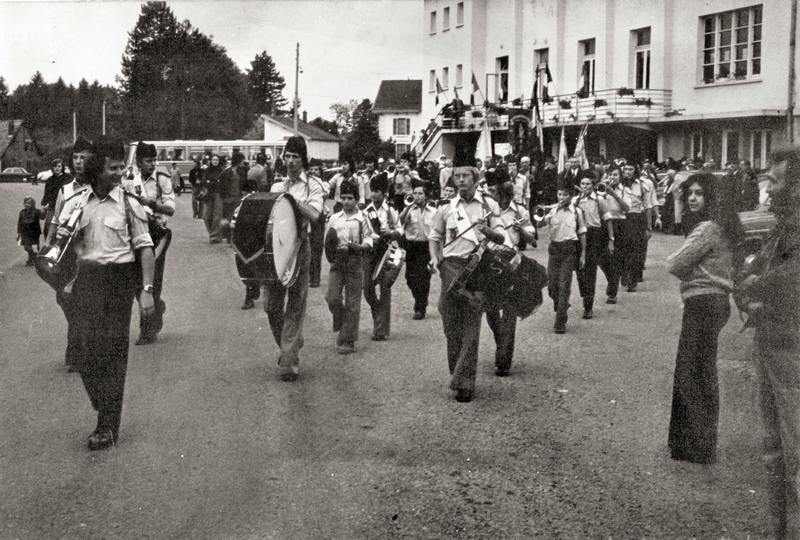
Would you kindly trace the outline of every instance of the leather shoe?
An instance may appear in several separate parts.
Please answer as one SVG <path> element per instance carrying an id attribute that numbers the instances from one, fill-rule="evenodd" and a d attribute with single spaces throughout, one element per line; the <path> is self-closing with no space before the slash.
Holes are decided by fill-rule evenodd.
<path id="1" fill-rule="evenodd" d="M 95 451 L 104 449 L 114 445 L 115 438 L 111 430 L 105 429 L 107 430 L 98 430 L 91 434 L 88 439 L 88 449 L 91 451 Z"/>
<path id="2" fill-rule="evenodd" d="M 585 309 L 582 318 L 588 320 L 593 318 L 593 311 L 590 309 Z"/>
<path id="3" fill-rule="evenodd" d="M 387 341 L 387 340 L 386 336 L 385 336 L 377 334 L 375 336 L 374 334 L 371 338 L 372 341 Z"/>
<path id="4" fill-rule="evenodd" d="M 350 354 L 355 352 L 354 344 L 350 343 L 346 343 L 348 344 L 342 344 L 338 345 L 336 350 L 338 354 Z"/>
<path id="5" fill-rule="evenodd" d="M 629 284 L 627 288 L 627 292 L 635 292 L 636 290 L 637 285 L 635 284 Z"/>
<path id="6" fill-rule="evenodd" d="M 457 389 L 455 395 L 455 400 L 459 402 L 469 402 L 472 400 L 473 394 L 471 390 L 467 389 Z"/>
<path id="7" fill-rule="evenodd" d="M 243 310 L 247 310 L 255 308 L 253 300 L 249 299 L 246 299 L 241 308 Z"/>
<path id="8" fill-rule="evenodd" d="M 135 343 L 135 345 L 146 345 L 151 344 L 156 342 L 156 337 L 154 336 L 144 335 L 140 335 L 140 336 Z"/>
<path id="9" fill-rule="evenodd" d="M 564 334 L 566 331 L 565 324 L 567 323 L 563 322 L 556 322 L 554 326 L 554 333 L 559 334 Z"/>
<path id="10" fill-rule="evenodd" d="M 413 320 L 421 320 L 425 318 L 425 312 L 423 311 L 416 311 L 413 316 Z"/>
<path id="11" fill-rule="evenodd" d="M 495 375 L 499 377 L 506 377 L 510 376 L 510 371 L 509 369 L 505 369 L 497 368 L 495 372 Z"/>
<path id="12" fill-rule="evenodd" d="M 615 304 L 617 303 L 617 299 L 616 296 L 609 296 L 606 301 L 606 304 Z"/>

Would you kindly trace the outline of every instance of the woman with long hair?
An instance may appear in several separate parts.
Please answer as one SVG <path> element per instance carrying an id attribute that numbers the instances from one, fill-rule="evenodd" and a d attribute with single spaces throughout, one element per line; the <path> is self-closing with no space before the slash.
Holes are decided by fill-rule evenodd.
<path id="1" fill-rule="evenodd" d="M 697 463 L 713 463 L 716 459 L 716 450 L 719 404 L 719 393 L 716 361 L 719 334 L 730 317 L 729 295 L 732 291 L 733 249 L 742 239 L 743 233 L 735 210 L 733 193 L 727 187 L 717 184 L 715 176 L 709 173 L 696 173 L 687 179 L 683 193 L 685 207 L 689 210 L 684 221 L 688 235 L 682 247 L 667 258 L 668 271 L 681 280 L 680 289 L 684 307 L 674 378 L 672 407 L 668 441 L 672 458 Z"/>
<path id="2" fill-rule="evenodd" d="M 203 187 L 207 193 L 203 200 L 203 217 L 209 237 L 210 243 L 219 243 L 221 240 L 219 236 L 220 228 L 220 222 L 223 212 L 223 204 L 220 192 L 220 178 L 224 167 L 224 163 L 221 157 L 214 153 L 210 158 L 209 165 L 203 173 Z"/>

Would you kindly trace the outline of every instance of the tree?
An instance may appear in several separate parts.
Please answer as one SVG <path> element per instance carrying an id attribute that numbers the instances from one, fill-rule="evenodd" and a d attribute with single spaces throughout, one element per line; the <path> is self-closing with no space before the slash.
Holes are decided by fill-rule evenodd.
<path id="1" fill-rule="evenodd" d="M 339 135 L 338 128 L 336 121 L 326 120 L 320 117 L 316 117 L 309 123 L 333 135 L 337 136 Z"/>
<path id="2" fill-rule="evenodd" d="M 372 102 L 368 99 L 364 99 L 355 108 L 352 113 L 352 128 L 349 132 L 345 133 L 345 142 L 342 147 L 342 154 L 351 156 L 354 160 L 362 160 L 366 154 L 378 155 L 378 151 L 381 147 L 381 142 L 378 131 L 378 118 L 372 111 Z"/>
<path id="3" fill-rule="evenodd" d="M 129 137 L 154 139 L 219 138 L 237 138 L 251 125 L 252 109 L 246 86 L 246 78 L 227 54 L 224 48 L 214 43 L 210 38 L 191 26 L 189 21 L 179 22 L 163 0 L 145 3 L 136 25 L 129 35 L 129 39 L 122 61 L 122 73 L 119 79 L 122 90 L 122 113 L 127 122 L 126 130 Z"/>
<path id="4" fill-rule="evenodd" d="M 339 132 L 343 134 L 349 132 L 353 126 L 352 119 L 353 111 L 358 107 L 358 100 L 352 99 L 346 103 L 335 103 L 330 106 L 330 110 L 333 112 L 337 126 L 338 126 Z"/>
<path id="5" fill-rule="evenodd" d="M 8 118 L 9 95 L 9 91 L 5 81 L 4 77 L 0 76 L 0 119 Z"/>
<path id="6" fill-rule="evenodd" d="M 251 60 L 251 69 L 247 70 L 247 90 L 254 103 L 256 113 L 273 115 L 281 113 L 288 103 L 282 92 L 286 85 L 283 77 L 278 71 L 271 57 L 264 51 Z"/>

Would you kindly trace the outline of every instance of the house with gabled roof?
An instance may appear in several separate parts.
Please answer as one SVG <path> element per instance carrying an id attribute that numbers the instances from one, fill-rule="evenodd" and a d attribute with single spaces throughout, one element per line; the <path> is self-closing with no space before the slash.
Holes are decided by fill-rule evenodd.
<path id="1" fill-rule="evenodd" d="M 316 158 L 326 161 L 339 159 L 340 138 L 302 120 L 298 120 L 298 133 L 306 140 L 309 158 Z M 265 115 L 260 115 L 264 120 L 264 141 L 282 149 L 286 140 L 294 134 L 293 125 L 293 118 Z"/>
<path id="2" fill-rule="evenodd" d="M 422 80 L 385 80 L 381 82 L 373 107 L 373 112 L 379 119 L 378 123 L 379 135 L 382 140 L 391 140 L 395 146 L 395 152 L 397 159 L 403 153 L 409 151 L 420 139 L 420 133 L 426 124 L 421 117 L 422 107 Z"/>
<path id="3" fill-rule="evenodd" d="M 43 153 L 29 131 L 24 125 L 24 121 L 19 119 L 0 120 L 0 170 L 10 167 L 23 167 L 30 172 L 36 172 Z"/>

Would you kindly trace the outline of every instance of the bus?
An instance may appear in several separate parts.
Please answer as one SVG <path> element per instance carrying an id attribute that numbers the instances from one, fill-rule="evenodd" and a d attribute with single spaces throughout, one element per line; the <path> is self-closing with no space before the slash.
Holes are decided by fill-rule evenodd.
<path id="1" fill-rule="evenodd" d="M 200 161 L 203 157 L 215 154 L 225 157 L 228 162 L 235 151 L 242 153 L 249 164 L 254 163 L 257 155 L 263 153 L 274 163 L 275 159 L 283 153 L 285 142 L 272 142 L 260 140 L 173 140 L 171 141 L 143 141 L 149 144 L 155 145 L 157 154 L 157 169 L 168 174 L 172 164 L 176 165 L 183 179 L 188 179 L 189 172 L 194 166 L 195 161 Z M 128 147 L 126 162 L 126 167 L 136 168 L 135 158 L 137 142 L 131 142 Z"/>

